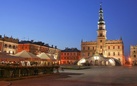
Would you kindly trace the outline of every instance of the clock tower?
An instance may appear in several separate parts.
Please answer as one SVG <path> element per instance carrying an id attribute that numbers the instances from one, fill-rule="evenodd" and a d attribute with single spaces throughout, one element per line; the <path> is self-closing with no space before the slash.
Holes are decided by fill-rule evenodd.
<path id="1" fill-rule="evenodd" d="M 96 53 L 98 53 L 104 55 L 105 55 L 105 44 L 107 39 L 106 34 L 107 30 L 106 32 L 106 27 L 104 19 L 103 14 L 102 4 L 100 4 L 99 15 L 98 25 L 97 34 L 97 48 Z"/>

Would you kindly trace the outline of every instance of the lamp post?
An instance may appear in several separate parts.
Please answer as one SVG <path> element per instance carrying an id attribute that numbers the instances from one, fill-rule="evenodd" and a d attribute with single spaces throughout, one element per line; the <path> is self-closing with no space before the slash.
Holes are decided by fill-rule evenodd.
<path id="1" fill-rule="evenodd" d="M 94 56 L 95 61 L 96 60 L 99 60 L 99 57 L 98 56 Z"/>

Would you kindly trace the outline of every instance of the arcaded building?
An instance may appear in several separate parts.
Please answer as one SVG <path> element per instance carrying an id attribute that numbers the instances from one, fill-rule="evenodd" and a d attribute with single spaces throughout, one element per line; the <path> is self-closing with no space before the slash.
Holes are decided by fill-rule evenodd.
<path id="1" fill-rule="evenodd" d="M 100 4 L 99 15 L 98 26 L 97 33 L 97 37 L 96 41 L 83 41 L 82 39 L 81 44 L 81 57 L 83 58 L 87 58 L 91 57 L 96 54 L 102 55 L 106 58 L 112 58 L 112 57 L 120 61 L 123 66 L 125 60 L 124 57 L 124 46 L 123 41 L 121 37 L 117 40 L 108 40 L 107 37 L 107 32 L 106 25 L 104 19 L 102 6 Z"/>
<path id="2" fill-rule="evenodd" d="M 12 37 L 8 37 L 4 35 L 4 36 L 3 38 L 0 34 L 0 52 L 4 52 L 7 53 L 11 55 L 13 55 L 17 53 L 17 49 L 19 40 Z"/>

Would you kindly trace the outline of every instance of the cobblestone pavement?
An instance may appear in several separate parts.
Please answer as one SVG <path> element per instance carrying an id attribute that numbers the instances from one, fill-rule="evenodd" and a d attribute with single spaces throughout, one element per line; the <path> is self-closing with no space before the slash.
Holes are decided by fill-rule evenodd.
<path id="1" fill-rule="evenodd" d="M 48 75 L 40 76 L 42 77 L 29 78 L 21 80 L 12 81 L 8 82 L 12 84 L 9 86 L 123 86 L 137 86 L 137 67 L 126 67 L 118 66 L 116 67 L 91 67 L 91 69 L 77 70 L 68 70 L 60 71 L 60 73 L 58 74 Z"/>

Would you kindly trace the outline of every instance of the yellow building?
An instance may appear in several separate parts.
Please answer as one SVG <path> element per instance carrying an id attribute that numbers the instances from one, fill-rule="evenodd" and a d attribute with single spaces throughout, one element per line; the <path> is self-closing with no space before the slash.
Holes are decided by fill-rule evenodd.
<path id="1" fill-rule="evenodd" d="M 4 52 L 9 54 L 12 55 L 16 54 L 17 53 L 17 49 L 19 40 L 17 39 L 11 38 L 13 37 L 8 37 L 4 35 L 4 36 L 3 38 L 0 34 L 0 52 Z"/>
<path id="2" fill-rule="evenodd" d="M 135 65 L 137 65 L 137 45 L 133 46 L 130 46 L 130 59 L 128 60 L 132 60 L 130 62 L 130 64 Z"/>
<path id="3" fill-rule="evenodd" d="M 88 58 L 94 56 L 96 54 L 102 55 L 106 58 L 114 58 L 120 61 L 123 66 L 125 60 L 124 57 L 124 45 L 121 37 L 119 40 L 108 40 L 107 38 L 107 34 L 106 34 L 107 32 L 105 22 L 103 16 L 103 10 L 101 5 L 100 3 L 99 16 L 98 24 L 97 35 L 97 40 L 95 41 L 90 41 L 86 42 L 88 41 L 84 42 L 82 39 L 81 44 L 81 57 L 84 58 Z"/>

